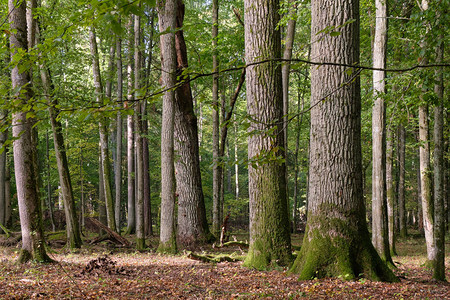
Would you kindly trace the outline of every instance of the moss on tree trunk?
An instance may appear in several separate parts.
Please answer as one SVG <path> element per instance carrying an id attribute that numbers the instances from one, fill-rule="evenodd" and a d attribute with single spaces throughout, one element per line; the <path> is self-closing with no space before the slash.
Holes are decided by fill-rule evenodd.
<path id="1" fill-rule="evenodd" d="M 304 280 L 316 278 L 331 277 L 341 277 L 347 280 L 363 277 L 373 280 L 395 282 L 400 281 L 381 259 L 377 253 L 371 242 L 369 233 L 365 224 L 356 221 L 352 226 L 348 222 L 338 218 L 331 219 L 324 216 L 310 216 L 300 252 L 294 264 L 289 271 L 292 273 L 300 273 L 299 279 Z"/>

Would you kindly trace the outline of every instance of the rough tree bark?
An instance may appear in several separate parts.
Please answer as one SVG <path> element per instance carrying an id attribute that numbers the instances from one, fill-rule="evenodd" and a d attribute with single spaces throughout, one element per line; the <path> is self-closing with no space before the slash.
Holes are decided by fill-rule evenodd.
<path id="1" fill-rule="evenodd" d="M 175 86 L 176 82 L 176 64 L 175 39 L 174 32 L 176 25 L 177 0 L 158 0 L 157 5 L 158 9 L 159 25 L 160 32 L 165 33 L 160 36 L 160 40 L 162 77 L 162 85 L 166 90 L 163 97 L 162 119 L 161 140 L 161 210 L 160 233 L 160 243 L 158 249 L 159 252 L 177 253 L 175 222 L 175 181 L 174 158 L 174 112 L 175 92 L 171 88 Z"/>
<path id="2" fill-rule="evenodd" d="M 385 71 L 373 70 L 373 79 L 374 105 L 372 111 L 372 204 L 372 243 L 382 259 L 387 262 L 393 265 L 389 247 L 388 224 L 386 189 L 386 111 L 384 98 L 386 93 L 386 75 Z M 373 68 L 386 68 L 387 35 L 388 24 L 387 19 L 387 2 L 384 0 L 376 0 L 375 5 L 376 13 L 375 34 L 373 46 Z"/>
<path id="3" fill-rule="evenodd" d="M 365 209 L 362 193 L 361 118 L 360 83 L 357 70 L 334 66 L 323 66 L 311 68 L 311 129 L 309 194 L 307 227 L 301 250 L 291 270 L 300 274 L 300 279 L 310 279 L 315 277 L 342 276 L 347 279 L 356 278 L 361 274 L 373 280 L 398 281 L 398 279 L 381 259 L 372 244 L 365 219 Z M 311 39 L 315 41 L 312 45 L 311 52 L 312 57 L 319 57 L 325 61 L 350 65 L 359 63 L 359 0 L 330 1 L 319 0 L 312 2 L 312 14 Z M 326 27 L 343 25 L 338 36 L 332 36 L 326 33 L 318 33 Z"/>
<path id="4" fill-rule="evenodd" d="M 281 66 L 273 62 L 255 65 L 247 68 L 246 82 L 247 86 L 247 112 L 252 121 L 249 130 L 248 149 L 249 171 L 250 239 L 250 244 L 248 253 L 244 263 L 246 266 L 261 269 L 277 265 L 288 265 L 292 262 L 288 207 L 288 201 L 286 195 L 285 159 L 283 130 L 283 99 L 281 81 Z M 281 36 L 277 28 L 279 20 L 279 1 L 275 0 L 265 1 L 257 1 L 245 0 L 244 4 L 245 10 L 245 59 L 247 64 L 266 59 L 281 58 Z"/>
<path id="5" fill-rule="evenodd" d="M 187 246 L 199 243 L 203 243 L 211 241 L 213 237 L 210 233 L 207 222 L 200 169 L 197 118 L 194 112 L 191 88 L 189 82 L 183 82 L 187 77 L 182 74 L 188 66 L 187 51 L 182 28 L 183 24 L 185 8 L 184 4 L 182 0 L 178 0 L 177 7 L 176 27 L 180 29 L 175 32 L 175 44 L 177 59 L 177 75 L 179 86 L 175 91 L 175 107 L 174 144 L 177 157 L 175 165 L 176 173 L 175 171 L 178 199 L 178 227 L 177 240 L 182 244 Z"/>
<path id="6" fill-rule="evenodd" d="M 26 62 L 19 60 L 14 66 L 11 72 L 12 89 L 18 92 L 13 96 L 22 104 L 14 110 L 12 124 L 14 163 L 20 219 L 22 235 L 22 247 L 19 255 L 18 262 L 22 263 L 31 260 L 42 262 L 47 262 L 51 261 L 46 252 L 45 247 L 45 242 L 42 225 L 42 215 L 37 181 L 38 175 L 36 156 L 37 149 L 32 137 L 33 126 L 35 122 L 34 113 L 31 109 L 24 111 L 22 108 L 27 105 L 31 98 L 30 74 L 28 69 L 22 69 Z M 27 41 L 26 1 L 22 1 L 8 0 L 10 28 L 11 26 L 10 45 L 12 58 L 20 51 L 28 52 Z M 27 118 L 27 114 L 32 115 Z"/>

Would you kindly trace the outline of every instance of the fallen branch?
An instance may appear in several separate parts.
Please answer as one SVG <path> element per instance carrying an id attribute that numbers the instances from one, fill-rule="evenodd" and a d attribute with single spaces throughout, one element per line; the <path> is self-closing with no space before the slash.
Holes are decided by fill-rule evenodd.
<path id="1" fill-rule="evenodd" d="M 193 253 L 189 251 L 188 253 L 187 251 L 187 258 L 207 263 L 211 263 L 230 262 L 235 262 L 240 261 L 239 259 L 230 257 L 231 256 L 216 256 L 216 257 L 212 255 L 202 255 Z"/>
<path id="2" fill-rule="evenodd" d="M 88 217 L 87 216 L 86 221 L 91 223 L 94 227 L 96 227 L 105 231 L 108 238 L 110 240 L 116 244 L 117 244 L 128 247 L 132 245 L 130 243 L 128 240 L 121 236 L 117 233 L 113 231 L 105 225 L 100 222 L 94 218 Z M 90 243 L 97 242 L 95 243 L 101 242 L 97 240 L 98 238 L 93 241 Z M 104 237 L 99 237 L 103 239 L 101 241 L 106 240 L 102 238 Z"/>
<path id="3" fill-rule="evenodd" d="M 5 227 L 1 224 L 0 223 L 0 228 L 3 230 L 6 235 L 6 238 L 9 238 L 10 236 L 11 231 L 10 231 Z"/>
<path id="4" fill-rule="evenodd" d="M 236 246 L 248 248 L 249 246 L 249 244 L 245 242 L 241 241 L 231 241 L 224 243 L 221 245 L 216 247 L 219 248 L 232 246 Z"/>

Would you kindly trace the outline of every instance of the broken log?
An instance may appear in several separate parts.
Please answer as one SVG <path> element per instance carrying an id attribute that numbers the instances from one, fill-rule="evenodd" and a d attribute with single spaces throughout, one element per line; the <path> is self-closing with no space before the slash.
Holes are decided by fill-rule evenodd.
<path id="1" fill-rule="evenodd" d="M 86 222 L 88 222 L 93 226 L 99 229 L 101 229 L 105 231 L 109 239 L 110 240 L 116 244 L 118 244 L 127 247 L 131 246 L 130 242 L 128 240 L 121 236 L 117 233 L 113 231 L 105 225 L 98 221 L 97 219 L 89 217 L 86 217 Z M 95 241 L 98 242 L 100 241 Z"/>

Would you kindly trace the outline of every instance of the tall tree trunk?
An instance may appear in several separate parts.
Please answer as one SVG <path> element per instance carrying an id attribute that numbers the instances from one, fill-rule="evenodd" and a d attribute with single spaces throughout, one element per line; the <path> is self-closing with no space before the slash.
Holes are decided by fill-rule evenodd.
<path id="1" fill-rule="evenodd" d="M 136 178 L 137 182 L 136 197 L 136 248 L 142 251 L 145 247 L 144 207 L 144 170 L 147 170 L 144 168 L 143 145 L 143 120 L 142 122 L 143 113 L 142 109 L 143 107 L 142 102 L 146 100 L 141 99 L 142 97 L 140 89 L 141 72 L 142 67 L 141 58 L 141 17 L 136 15 L 134 18 L 134 59 L 135 67 L 134 65 L 135 75 L 134 81 L 135 99 L 135 109 L 134 120 L 136 127 L 135 141 L 136 161 Z"/>
<path id="2" fill-rule="evenodd" d="M 105 201 L 107 220 L 107 225 L 111 230 L 116 231 L 114 212 L 114 206 L 110 183 L 110 166 L 109 157 L 108 138 L 106 120 L 102 115 L 99 124 L 100 146 L 101 161 L 102 171 L 101 175 L 103 179 L 103 185 L 105 196 Z M 93 66 L 93 74 L 96 98 L 96 100 L 99 105 L 103 105 L 103 90 L 101 78 L 99 60 L 96 37 L 95 31 L 93 27 L 90 28 L 90 48 Z"/>
<path id="3" fill-rule="evenodd" d="M 54 232 L 56 231 L 56 227 L 55 222 L 53 210 L 52 195 L 51 177 L 50 166 L 50 157 L 49 152 L 50 148 L 49 143 L 49 136 L 48 131 L 47 129 L 46 136 L 46 150 L 47 170 L 47 208 L 48 208 L 50 223 L 51 221 L 52 231 Z"/>
<path id="4" fill-rule="evenodd" d="M 357 277 L 361 274 L 373 280 L 398 281 L 398 279 L 381 259 L 372 244 L 366 222 L 365 206 L 362 195 L 361 121 L 360 80 L 356 69 L 350 75 L 344 67 L 332 66 L 323 66 L 319 68 L 311 67 L 311 112 L 310 185 L 307 226 L 301 250 L 291 270 L 300 273 L 300 279 L 310 279 L 315 277 L 344 276 L 348 279 Z M 319 57 L 324 61 L 336 63 L 344 63 L 348 65 L 359 64 L 359 0 L 329 1 L 319 0 L 312 2 L 312 14 L 311 39 L 317 41 L 311 45 L 311 57 Z M 341 26 L 348 20 L 355 21 L 340 28 L 340 35 L 334 36 L 321 32 L 325 28 Z"/>
<path id="5" fill-rule="evenodd" d="M 213 129 L 212 133 L 213 145 L 213 233 L 218 237 L 220 233 L 221 222 L 220 216 L 221 214 L 220 209 L 222 206 L 220 202 L 220 193 L 222 181 L 221 180 L 221 170 L 223 170 L 223 163 L 222 158 L 219 157 L 219 142 L 220 138 L 219 134 L 220 120 L 220 113 L 219 115 L 220 108 L 218 99 L 219 99 L 219 74 L 213 74 L 212 97 L 212 121 Z M 217 72 L 219 67 L 218 62 L 217 48 L 218 26 L 218 15 L 219 7 L 218 0 L 212 0 L 212 41 L 213 53 L 212 57 L 213 67 L 213 72 Z"/>
<path id="6" fill-rule="evenodd" d="M 390 253 L 389 245 L 387 204 L 386 193 L 386 111 L 384 99 L 386 92 L 386 87 L 385 82 L 386 76 L 385 71 L 373 70 L 373 77 L 374 104 L 372 112 L 372 160 L 373 164 L 372 169 L 372 243 L 382 259 L 391 264 L 393 263 Z M 375 0 L 376 16 L 375 34 L 373 48 L 373 68 L 386 68 L 387 32 L 388 27 L 387 18 L 387 4 L 385 0 Z"/>
<path id="7" fill-rule="evenodd" d="M 5 182 L 5 226 L 8 228 L 12 226 L 12 221 L 11 202 L 11 176 L 10 167 L 7 161 L 6 171 Z"/>
<path id="8" fill-rule="evenodd" d="M 434 265 L 436 258 L 436 248 L 434 234 L 434 219 L 433 214 L 434 214 L 432 194 L 431 166 L 430 161 L 430 151 L 429 138 L 428 109 L 428 105 L 421 105 L 419 108 L 419 124 L 420 156 L 420 167 L 421 189 L 421 199 L 423 214 L 423 220 L 427 250 L 427 256 L 428 262 Z"/>
<path id="9" fill-rule="evenodd" d="M 14 97 L 22 105 L 14 110 L 12 124 L 14 162 L 18 202 L 22 236 L 22 247 L 17 261 L 22 263 L 31 259 L 36 261 L 43 262 L 51 261 L 46 252 L 42 223 L 42 215 L 37 180 L 38 174 L 36 156 L 37 149 L 32 137 L 33 126 L 35 122 L 33 110 L 23 111 L 22 107 L 30 104 L 31 92 L 29 69 L 23 67 L 26 62 L 19 60 L 14 66 L 11 72 L 12 90 L 17 91 Z M 21 1 L 9 0 L 8 5 L 10 11 L 8 15 L 11 29 L 10 42 L 12 61 L 15 61 L 15 57 L 19 51 L 27 52 L 27 32 L 26 9 L 26 1 Z"/>
<path id="10" fill-rule="evenodd" d="M 437 255 L 436 242 L 434 232 L 434 205 L 432 195 L 432 172 L 430 160 L 429 126 L 429 109 L 426 100 L 421 97 L 421 103 L 419 107 L 419 148 L 421 188 L 421 199 L 423 215 L 423 220 L 427 250 L 427 256 L 428 264 L 433 267 L 435 266 Z M 420 9 L 424 11 L 428 10 L 429 5 L 428 0 L 422 0 L 420 4 Z M 421 44 L 422 50 L 427 51 L 427 44 L 424 40 Z M 426 54 L 422 58 L 422 62 L 427 65 L 428 62 L 428 58 Z M 427 34 L 429 31 L 429 24 L 424 24 L 427 28 Z M 426 87 L 424 87 L 424 92 L 427 92 Z"/>
<path id="11" fill-rule="evenodd" d="M 387 205 L 388 227 L 388 233 L 389 247 L 391 255 L 396 255 L 395 238 L 395 192 L 393 176 L 394 149 L 393 146 L 393 131 L 389 128 L 387 129 L 386 144 L 386 191 Z"/>
<path id="12" fill-rule="evenodd" d="M 259 65 L 255 65 L 247 68 L 247 108 L 248 114 L 253 121 L 249 129 L 248 151 L 249 167 L 250 240 L 250 247 L 244 265 L 260 269 L 276 265 L 288 265 L 292 262 L 288 207 L 288 200 L 286 196 L 285 158 L 283 132 L 283 98 L 281 86 L 281 68 L 277 63 L 272 62 Z M 275 59 L 281 57 L 281 36 L 277 28 L 279 20 L 279 1 L 275 0 L 267 1 L 257 1 L 245 0 L 244 4 L 245 10 L 245 59 L 247 64 L 266 59 Z"/>
<path id="13" fill-rule="evenodd" d="M 176 57 L 174 28 L 176 28 L 176 20 L 177 4 L 178 0 L 158 0 L 157 5 L 158 9 L 159 25 L 160 32 L 165 32 L 160 37 L 160 44 L 162 76 L 162 84 L 165 91 L 163 98 L 161 140 L 161 210 L 160 233 L 160 243 L 158 249 L 159 252 L 177 253 L 175 222 L 175 189 L 174 150 L 174 133 L 175 93 L 172 88 L 176 83 L 176 70 L 177 62 Z"/>
<path id="14" fill-rule="evenodd" d="M 59 119 L 60 112 L 58 108 L 58 99 L 54 96 L 53 98 L 54 88 L 51 75 L 49 70 L 45 63 L 45 59 L 44 54 L 39 53 L 41 60 L 39 66 L 40 72 L 40 76 L 49 107 L 48 109 L 53 136 L 55 155 L 59 179 L 59 184 L 61 188 L 61 193 L 64 203 L 64 209 L 66 221 L 66 225 L 67 243 L 70 248 L 80 248 L 82 244 L 81 235 L 78 217 L 76 211 L 76 206 L 75 202 L 67 157 L 62 125 Z M 53 217 L 52 208 L 50 208 L 51 218 Z"/>
<path id="15" fill-rule="evenodd" d="M 289 195 L 288 166 L 288 136 L 289 114 L 289 86 L 290 64 L 288 60 L 292 59 L 293 45 L 295 35 L 296 19 L 296 6 L 293 0 L 289 0 L 288 3 L 289 8 L 288 12 L 289 18 L 286 30 L 285 42 L 285 46 L 283 54 L 283 59 L 288 61 L 284 62 L 282 66 L 282 82 L 283 104 L 283 125 L 284 143 L 284 147 L 286 162 L 285 172 L 286 182 L 286 198 L 289 199 Z"/>
<path id="16" fill-rule="evenodd" d="M 1 119 L 0 127 L 2 131 L 0 133 L 0 147 L 1 151 L 0 156 L 0 224 L 5 227 L 6 223 L 5 221 L 6 217 L 6 195 L 5 191 L 6 185 L 5 186 L 6 180 L 6 162 L 7 164 L 6 157 L 7 151 L 5 143 L 7 139 L 7 129 L 4 125 L 4 120 L 6 119 L 7 113 L 5 110 L 0 110 L 0 121 Z M 0 227 L 0 233 L 3 233 L 3 231 Z"/>
<path id="17" fill-rule="evenodd" d="M 123 122 L 121 112 L 119 111 L 116 118 L 116 158 L 114 174 L 115 190 L 115 221 L 117 230 L 120 234 L 121 216 L 121 207 L 122 185 L 122 144 Z M 117 59 L 116 63 L 117 73 L 117 100 L 121 103 L 123 95 L 123 81 L 122 58 L 122 40 L 119 35 L 116 38 L 116 53 Z"/>
<path id="18" fill-rule="evenodd" d="M 434 164 L 434 234 L 436 241 L 436 260 L 433 269 L 433 278 L 441 281 L 445 281 L 445 216 L 444 193 L 444 174 L 445 170 L 444 157 L 444 138 L 443 134 L 444 122 L 443 118 L 444 102 L 444 93 L 443 68 L 439 68 L 435 71 L 436 81 L 434 89 L 439 102 L 434 108 Z M 436 48 L 436 63 L 441 63 L 443 60 L 444 46 L 443 42 Z M 441 35 L 439 40 L 443 41 L 444 39 L 443 35 Z M 442 26 L 439 27 L 442 31 Z"/>
<path id="19" fill-rule="evenodd" d="M 130 234 L 134 233 L 136 229 L 135 196 L 135 143 L 134 136 L 135 126 L 133 115 L 128 115 L 127 118 L 127 196 L 127 211 L 128 215 L 127 224 L 127 233 Z M 127 65 L 128 95 L 127 97 L 129 102 L 127 105 L 133 105 L 133 101 L 134 97 L 133 92 L 134 87 L 133 56 L 133 46 L 134 42 L 133 39 L 134 35 L 133 16 L 131 16 L 128 26 L 128 32 L 129 36 L 128 45 L 128 67 Z"/>
<path id="20" fill-rule="evenodd" d="M 147 108 L 147 102 L 144 100 L 142 107 L 142 114 L 143 116 L 142 121 L 143 139 L 142 143 L 143 151 L 143 168 L 144 176 L 143 180 L 144 186 L 144 226 L 145 236 L 153 236 L 152 220 L 151 199 L 151 189 L 150 174 L 149 165 L 150 161 L 149 150 L 149 144 L 147 136 L 148 134 Z"/>
<path id="21" fill-rule="evenodd" d="M 153 226 L 151 200 L 151 189 L 150 174 L 149 165 L 150 161 L 148 133 L 148 111 L 147 107 L 148 105 L 145 99 L 142 104 L 142 112 L 143 116 L 142 120 L 143 124 L 143 150 L 144 182 L 144 213 L 145 235 L 148 236 L 153 236 Z M 148 23 L 149 23 L 150 31 L 148 39 L 149 46 L 148 48 L 149 54 L 148 52 L 146 75 L 146 86 L 148 86 L 153 55 L 153 42 L 154 26 L 155 10 L 151 9 L 150 15 Z"/>
<path id="22" fill-rule="evenodd" d="M 294 234 L 297 231 L 298 223 L 297 224 L 298 218 L 298 211 L 297 209 L 299 205 L 299 179 L 298 177 L 300 172 L 300 166 L 298 158 L 299 155 L 300 143 L 301 125 L 302 127 L 304 113 L 302 113 L 304 106 L 304 94 L 305 88 L 303 88 L 301 92 L 298 90 L 297 109 L 297 114 L 302 114 L 297 118 L 296 131 L 296 142 L 294 156 L 294 189 L 293 194 L 294 202 L 292 214 L 293 230 Z M 307 78 L 305 75 L 305 85 Z M 300 87 L 300 80 L 299 85 Z"/>
<path id="23" fill-rule="evenodd" d="M 104 182 L 103 172 L 103 168 L 101 156 L 100 154 L 98 158 L 99 168 L 99 177 L 98 198 L 98 216 L 99 220 L 102 224 L 107 225 L 107 221 L 105 201 L 105 194 L 104 185 L 103 180 Z M 101 229 L 99 229 L 99 234 L 104 234 L 104 231 Z"/>
<path id="24" fill-rule="evenodd" d="M 398 185 L 398 205 L 399 223 L 400 237 L 406 237 L 407 235 L 406 212 L 405 203 L 406 202 L 405 197 L 405 151 L 406 135 L 406 131 L 404 126 L 400 124 L 398 127 L 397 135 L 398 141 L 398 170 L 399 174 Z"/>
<path id="25" fill-rule="evenodd" d="M 80 145 L 80 157 L 79 161 L 80 185 L 80 196 L 81 204 L 80 202 L 81 208 L 81 227 L 82 229 L 85 228 L 86 209 L 86 205 L 84 195 L 84 187 L 83 168 L 83 153 L 82 149 L 83 149 Z"/>
<path id="26" fill-rule="evenodd" d="M 174 131 L 175 141 L 174 145 L 178 158 L 175 163 L 178 200 L 178 227 L 177 240 L 182 244 L 186 246 L 198 243 L 208 242 L 212 239 L 207 223 L 200 168 L 197 120 L 193 107 L 193 102 L 190 84 L 189 82 L 181 82 L 188 78 L 182 74 L 188 66 L 187 51 L 182 28 L 183 24 L 185 8 L 183 1 L 178 0 L 177 9 L 177 28 L 181 29 L 175 32 L 175 43 L 177 59 L 177 75 L 181 84 L 175 91 L 175 120 Z"/>
<path id="27" fill-rule="evenodd" d="M 238 145 L 238 124 L 236 124 L 236 117 L 237 116 L 233 115 L 234 133 L 234 157 L 235 177 L 235 199 L 239 201 L 240 196 L 239 179 L 239 174 Z"/>

